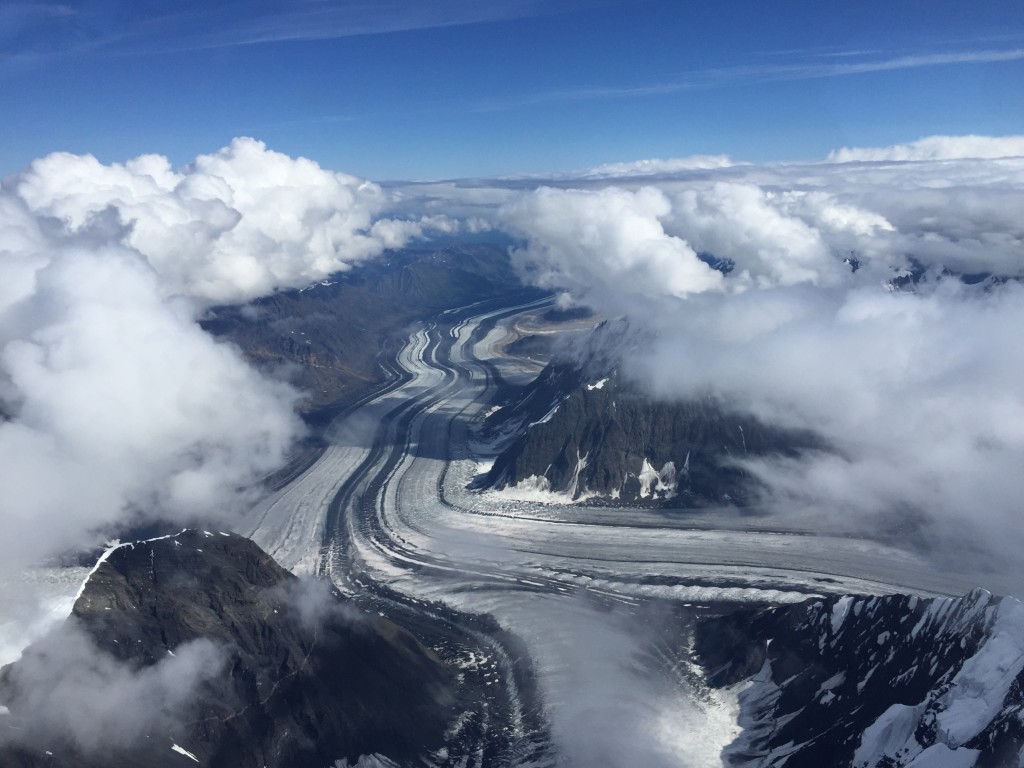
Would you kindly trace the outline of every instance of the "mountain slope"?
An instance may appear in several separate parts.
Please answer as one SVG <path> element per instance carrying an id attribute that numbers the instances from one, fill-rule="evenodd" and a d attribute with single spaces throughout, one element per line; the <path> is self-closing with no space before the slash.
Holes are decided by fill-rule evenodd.
<path id="1" fill-rule="evenodd" d="M 921 599 L 907 596 L 830 598 L 755 612 L 746 611 L 701 623 L 697 626 L 696 651 L 714 686 L 748 682 L 740 697 L 740 723 L 746 729 L 723 755 L 726 765 L 799 767 L 850 766 L 861 768 L 1016 767 L 1024 754 L 1024 604 L 1012 598 L 996 598 L 980 589 L 960 598 Z"/>
<path id="2" fill-rule="evenodd" d="M 350 272 L 337 274 L 305 289 L 282 291 L 239 307 L 218 307 L 203 320 L 203 328 L 239 346 L 254 364 L 268 370 L 286 369 L 307 397 L 305 408 L 312 410 L 326 407 L 349 395 L 386 378 L 381 352 L 390 339 L 400 338 L 407 324 L 440 311 L 496 297 L 521 288 L 504 247 L 498 245 L 464 244 L 437 248 L 411 249 L 393 252 Z"/>
<path id="3" fill-rule="evenodd" d="M 535 380 L 483 423 L 479 440 L 501 447 L 489 471 L 474 482 L 477 488 L 532 490 L 549 492 L 570 500 L 596 498 L 606 502 L 692 506 L 748 503 L 756 493 L 753 477 L 735 462 L 745 458 L 769 454 L 791 455 L 802 449 L 822 447 L 820 441 L 810 434 L 771 427 L 751 417 L 732 412 L 718 400 L 710 397 L 679 402 L 654 401 L 599 359 L 581 364 L 555 360 Z"/>
<path id="4" fill-rule="evenodd" d="M 16 746 L 0 747 L 0 764 L 7 766 L 65 765 L 70 766 L 133 765 L 141 768 L 188 765 L 193 759 L 208 766 L 324 766 L 377 753 L 403 763 L 445 746 L 446 732 L 466 691 L 454 671 L 412 636 L 385 618 L 361 614 L 321 583 L 300 582 L 245 538 L 188 530 L 177 535 L 118 547 L 97 567 L 74 606 L 72 617 L 56 634 L 34 646 L 0 674 L 0 700 L 10 712 L 0 716 L 0 732 L 21 734 Z M 64 711 L 67 702 L 81 701 L 94 711 Z"/>

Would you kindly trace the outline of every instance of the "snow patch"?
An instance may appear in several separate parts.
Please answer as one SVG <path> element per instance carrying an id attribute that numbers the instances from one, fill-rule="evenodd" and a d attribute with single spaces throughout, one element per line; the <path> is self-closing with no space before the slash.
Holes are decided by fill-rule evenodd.
<path id="1" fill-rule="evenodd" d="M 115 539 L 110 542 L 110 546 L 101 554 L 97 561 L 81 584 L 72 602 L 72 606 L 82 595 L 91 578 L 116 550 L 125 547 L 134 547 L 138 545 L 150 543 L 157 541 L 171 539 L 175 539 L 189 529 L 183 529 L 179 533 L 164 535 L 134 542 L 128 542 L 122 543 Z"/>
<path id="2" fill-rule="evenodd" d="M 561 401 L 556 402 L 542 418 L 536 421 L 529 423 L 527 428 L 531 428 L 535 426 L 549 422 L 557 412 L 561 404 Z"/>
<path id="3" fill-rule="evenodd" d="M 963 748 L 951 749 L 943 743 L 937 743 L 924 750 L 908 764 L 905 768 L 973 768 L 980 754 L 979 750 Z"/>
<path id="4" fill-rule="evenodd" d="M 913 707 L 901 704 L 893 704 L 873 723 L 864 730 L 860 744 L 854 754 L 852 765 L 856 768 L 865 768 L 876 765 L 885 757 L 906 759 L 917 755 L 922 749 L 913 736 L 927 703 L 923 702 Z"/>
<path id="5" fill-rule="evenodd" d="M 570 498 L 574 498 L 578 496 L 582 496 L 585 489 L 581 489 L 579 483 L 580 475 L 587 465 L 589 453 L 581 457 L 577 449 L 577 463 L 566 491 Z"/>
<path id="6" fill-rule="evenodd" d="M 198 758 L 195 755 L 176 744 L 172 744 L 171 750 L 191 759 L 192 760 L 198 763 L 200 762 Z"/>
<path id="7" fill-rule="evenodd" d="M 637 477 L 641 486 L 639 494 L 640 499 L 650 497 L 656 499 L 662 494 L 661 498 L 670 499 L 676 496 L 678 484 L 675 466 L 673 461 L 666 462 L 660 471 L 656 470 L 646 457 L 642 463 L 641 469 Z"/>
<path id="8" fill-rule="evenodd" d="M 846 671 L 844 670 L 838 673 L 821 684 L 816 694 L 817 695 L 830 691 L 845 682 L 846 676 Z"/>
<path id="9" fill-rule="evenodd" d="M 593 384 L 589 384 L 585 385 L 588 391 L 599 390 L 603 389 L 604 385 L 610 380 L 606 377 L 597 382 Z"/>
<path id="10" fill-rule="evenodd" d="M 564 492 L 553 490 L 549 479 L 543 475 L 532 475 L 502 489 L 488 491 L 487 494 L 500 500 L 521 501 L 543 504 L 577 504 L 597 496 L 580 485 L 580 475 L 587 465 L 588 454 L 581 456 L 577 450 L 577 464 Z"/>
<path id="11" fill-rule="evenodd" d="M 954 678 L 949 689 L 938 701 L 943 710 L 937 715 L 938 739 L 949 745 L 960 746 L 981 732 L 999 713 L 1011 686 L 1024 667 L 1024 603 L 1006 597 L 998 606 L 995 622 L 990 630 L 988 638 L 976 654 L 966 661 Z"/>
<path id="12" fill-rule="evenodd" d="M 780 687 L 773 680 L 770 660 L 766 658 L 761 670 L 749 680 L 749 685 L 738 694 L 740 711 L 738 723 L 742 730 L 736 739 L 723 750 L 721 755 L 723 764 L 728 765 L 747 755 L 763 753 L 759 746 L 769 737 L 777 725 L 773 713 L 782 692 Z"/>
<path id="13" fill-rule="evenodd" d="M 855 599 L 853 596 L 846 595 L 842 597 L 834 604 L 831 619 L 831 627 L 833 636 L 837 634 L 842 626 L 849 612 L 851 606 Z"/>

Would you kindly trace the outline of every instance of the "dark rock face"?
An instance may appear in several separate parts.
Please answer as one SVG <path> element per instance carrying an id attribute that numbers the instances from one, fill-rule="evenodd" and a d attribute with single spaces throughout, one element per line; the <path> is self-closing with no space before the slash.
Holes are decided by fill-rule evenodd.
<path id="1" fill-rule="evenodd" d="M 831 598 L 755 612 L 746 611 L 702 622 L 697 626 L 696 650 L 713 686 L 751 681 L 740 695 L 742 735 L 723 754 L 726 765 L 804 767 L 845 766 L 889 768 L 943 766 L 1018 766 L 1024 743 L 1024 673 L 1024 604 L 1011 598 L 996 599 L 981 589 L 960 598 L 921 599 L 907 596 Z"/>
<path id="2" fill-rule="evenodd" d="M 50 732 L 5 750 L 0 740 L 0 765 L 134 766 L 180 766 L 193 761 L 171 745 L 180 745 L 205 766 L 327 766 L 342 758 L 354 764 L 360 755 L 381 754 L 400 762 L 413 762 L 418 756 L 443 747 L 445 731 L 459 702 L 456 674 L 407 632 L 386 619 L 359 613 L 325 585 L 301 583 L 246 538 L 190 530 L 171 537 L 121 547 L 97 568 L 75 605 L 67 630 L 82 633 L 103 656 L 100 669 L 130 670 L 137 678 L 188 652 L 189 644 L 201 639 L 215 648 L 220 660 L 195 682 L 177 717 L 152 721 L 129 744 L 80 750 L 73 739 Z M 33 698 L 26 681 L 53 663 L 55 684 L 62 684 L 78 671 L 60 669 L 60 658 L 47 658 L 47 647 L 31 647 L 20 661 L 2 670 L 0 698 L 10 710 L 0 727 L 16 728 L 33 719 Z M 146 679 L 174 688 L 157 673 Z"/>
<path id="3" fill-rule="evenodd" d="M 505 444 L 488 473 L 477 481 L 477 487 L 503 488 L 523 483 L 566 494 L 574 499 L 593 496 L 605 501 L 687 507 L 722 504 L 745 504 L 757 490 L 752 476 L 732 461 L 774 453 L 791 456 L 803 448 L 820 448 L 820 441 L 810 434 L 770 427 L 750 417 L 731 412 L 714 398 L 676 402 L 661 402 L 650 399 L 621 377 L 616 369 L 600 365 L 553 362 L 518 396 L 489 419 L 481 433 L 485 439 Z"/>

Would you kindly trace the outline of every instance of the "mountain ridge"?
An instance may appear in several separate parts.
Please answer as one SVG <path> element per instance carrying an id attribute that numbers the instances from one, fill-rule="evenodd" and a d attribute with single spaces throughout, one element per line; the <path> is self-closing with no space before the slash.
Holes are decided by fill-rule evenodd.
<path id="1" fill-rule="evenodd" d="M 0 722 L 22 736 L 12 744 L 0 739 L 0 763 L 18 768 L 56 764 L 86 768 L 114 763 L 149 768 L 183 765 L 193 760 L 212 766 L 305 766 L 378 755 L 403 764 L 448 747 L 459 710 L 476 707 L 483 683 L 447 664 L 406 630 L 382 616 L 360 611 L 325 583 L 303 581 L 285 571 L 248 539 L 218 532 L 189 530 L 109 550 L 88 578 L 65 625 L 0 672 L 0 699 L 7 709 Z M 110 710 L 119 717 L 104 717 L 104 677 L 120 681 L 110 695 L 134 692 L 159 712 L 141 722 L 131 738 L 96 738 L 90 733 L 131 721 L 131 711 Z M 171 695 L 199 668 L 174 712 L 165 712 L 137 688 L 143 683 Z M 81 713 L 78 724 L 60 722 L 70 694 L 73 701 L 93 701 L 98 713 Z M 79 649 L 68 664 L 60 662 L 70 647 Z M 85 691 L 67 689 L 77 681 Z"/>
<path id="2" fill-rule="evenodd" d="M 702 622 L 696 628 L 695 649 L 713 687 L 746 684 L 740 695 L 741 736 L 722 753 L 725 765 L 749 768 L 785 765 L 789 768 L 848 765 L 857 768 L 933 768 L 937 766 L 977 766 L 981 768 L 1017 767 L 1024 754 L 1024 603 L 977 589 L 960 598 L 921 598 L 914 596 L 837 596 L 756 611 L 742 611 Z"/>

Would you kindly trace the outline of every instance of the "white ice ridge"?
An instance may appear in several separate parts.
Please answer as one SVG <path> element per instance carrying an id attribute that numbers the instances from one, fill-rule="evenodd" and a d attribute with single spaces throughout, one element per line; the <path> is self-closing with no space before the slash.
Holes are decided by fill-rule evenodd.
<path id="1" fill-rule="evenodd" d="M 1010 688 L 1024 669 L 1024 603 L 1012 598 L 1004 598 L 992 607 L 989 594 L 979 590 L 967 598 L 973 600 L 967 615 L 986 608 L 995 612 L 989 631 L 976 653 L 965 661 L 946 690 L 932 700 L 929 693 L 917 706 L 893 705 L 865 730 L 852 764 L 858 768 L 876 765 L 884 757 L 895 758 L 908 767 L 941 766 L 945 768 L 967 768 L 974 765 L 979 753 L 964 746 L 988 727 L 1003 711 Z M 936 743 L 925 749 L 914 736 L 926 712 L 935 712 Z M 935 600 L 921 619 L 928 622 L 948 619 L 953 601 Z M 914 637 L 920 629 L 920 623 L 911 633 Z"/>
<path id="2" fill-rule="evenodd" d="M 180 532 L 156 537 L 149 539 L 132 542 L 123 542 L 115 541 L 102 553 L 93 567 L 86 576 L 79 588 L 72 603 L 72 607 L 82 595 L 89 581 L 102 565 L 117 550 L 126 547 L 133 547 L 140 544 L 144 544 L 160 540 L 176 538 L 189 529 L 182 529 Z"/>
<path id="3" fill-rule="evenodd" d="M 984 729 L 1000 711 L 1011 686 L 1024 668 L 1024 603 L 1005 597 L 998 605 L 996 618 L 988 637 L 976 654 L 966 661 L 957 674 L 948 690 L 938 701 L 943 710 L 937 715 L 938 739 L 947 745 L 958 746 L 970 740 Z"/>

